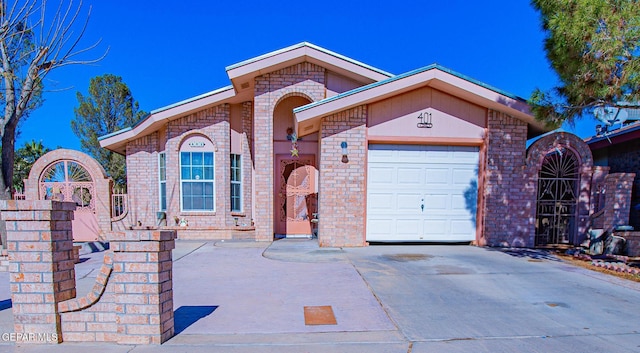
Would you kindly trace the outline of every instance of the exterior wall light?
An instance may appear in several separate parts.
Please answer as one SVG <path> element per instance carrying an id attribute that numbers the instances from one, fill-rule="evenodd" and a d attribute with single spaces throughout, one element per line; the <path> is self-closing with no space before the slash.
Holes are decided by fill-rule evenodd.
<path id="1" fill-rule="evenodd" d="M 342 160 L 341 158 L 342 163 L 348 163 L 349 161 L 347 154 L 347 148 L 348 146 L 346 141 L 342 141 L 344 142 L 341 142 L 340 146 L 342 150 Z"/>

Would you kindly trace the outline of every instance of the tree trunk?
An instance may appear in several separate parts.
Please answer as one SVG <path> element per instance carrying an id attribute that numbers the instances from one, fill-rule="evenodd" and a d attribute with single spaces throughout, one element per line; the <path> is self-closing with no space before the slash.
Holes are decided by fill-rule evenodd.
<path id="1" fill-rule="evenodd" d="M 0 156 L 0 163 L 1 167 L 0 178 L 0 200 L 12 200 L 12 190 L 13 168 L 15 153 L 15 126 L 12 124 L 7 124 L 2 138 L 2 152 Z M 6 225 L 4 221 L 0 220 L 0 244 L 2 248 L 6 249 L 7 239 Z"/>

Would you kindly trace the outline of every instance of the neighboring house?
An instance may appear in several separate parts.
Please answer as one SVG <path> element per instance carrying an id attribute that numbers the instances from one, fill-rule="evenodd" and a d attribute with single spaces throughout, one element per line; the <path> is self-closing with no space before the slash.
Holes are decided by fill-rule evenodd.
<path id="1" fill-rule="evenodd" d="M 635 173 L 635 177 L 633 181 L 628 224 L 634 227 L 635 230 L 640 230 L 640 109 L 628 109 L 629 121 L 630 123 L 617 129 L 598 134 L 585 140 L 592 152 L 595 165 L 600 166 L 608 167 L 610 173 Z"/>
<path id="2" fill-rule="evenodd" d="M 525 100 L 435 64 L 397 76 L 308 43 L 302 43 L 226 67 L 232 85 L 156 110 L 134 126 L 100 138 L 101 146 L 126 156 L 129 199 L 128 225 L 154 226 L 165 215 L 168 227 L 176 228 L 180 238 L 230 238 L 242 236 L 258 240 L 272 240 L 276 235 L 307 236 L 316 232 L 321 246 L 362 246 L 371 241 L 475 242 L 479 244 L 525 246 L 577 243 L 583 239 L 589 222 L 592 169 L 591 152 L 577 136 L 566 134 L 552 134 L 534 142 L 527 155 L 526 140 L 548 131 L 534 119 Z M 549 189 L 561 180 L 568 189 Z M 559 163 L 566 167 L 558 175 L 553 166 Z"/>

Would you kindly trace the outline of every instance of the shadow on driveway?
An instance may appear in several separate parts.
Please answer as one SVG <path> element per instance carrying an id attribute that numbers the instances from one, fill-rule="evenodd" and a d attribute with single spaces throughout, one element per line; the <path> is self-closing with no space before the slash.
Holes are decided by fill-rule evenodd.
<path id="1" fill-rule="evenodd" d="M 175 335 L 177 335 L 196 322 L 201 319 L 213 313 L 219 306 L 182 306 L 174 311 L 174 319 Z"/>
<path id="2" fill-rule="evenodd" d="M 534 260 L 547 260 L 552 261 L 561 262 L 562 260 L 545 250 L 536 249 L 514 248 L 484 248 L 490 251 L 498 251 L 509 255 L 514 257 L 523 258 L 528 258 Z"/>

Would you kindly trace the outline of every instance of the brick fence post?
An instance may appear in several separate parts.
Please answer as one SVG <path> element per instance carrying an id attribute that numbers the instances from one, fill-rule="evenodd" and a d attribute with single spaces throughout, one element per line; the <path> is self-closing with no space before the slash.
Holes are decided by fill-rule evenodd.
<path id="1" fill-rule="evenodd" d="M 15 340 L 21 343 L 58 343 L 62 341 L 62 335 L 57 303 L 76 297 L 75 277 L 71 223 L 76 206 L 73 202 L 39 201 L 0 201 L 0 216 L 7 224 L 7 245 L 10 263 L 10 281 L 15 333 L 22 335 Z"/>
<path id="2" fill-rule="evenodd" d="M 114 251 L 113 274 L 116 309 L 117 342 L 121 344 L 161 344 L 173 336 L 174 332 L 172 277 L 172 250 L 175 246 L 175 231 L 135 230 L 123 232 L 112 233 L 110 239 L 110 248 Z"/>

